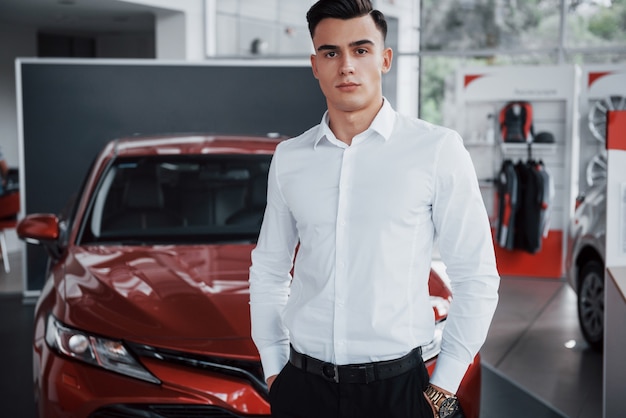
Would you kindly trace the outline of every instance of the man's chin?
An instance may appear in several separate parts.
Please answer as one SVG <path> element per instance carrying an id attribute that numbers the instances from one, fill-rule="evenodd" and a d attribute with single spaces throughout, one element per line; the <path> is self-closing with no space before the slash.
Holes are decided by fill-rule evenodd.
<path id="1" fill-rule="evenodd" d="M 367 108 L 371 102 L 363 98 L 356 95 L 349 97 L 348 95 L 344 95 L 341 99 L 333 103 L 334 107 L 338 110 L 344 112 L 355 112 Z"/>

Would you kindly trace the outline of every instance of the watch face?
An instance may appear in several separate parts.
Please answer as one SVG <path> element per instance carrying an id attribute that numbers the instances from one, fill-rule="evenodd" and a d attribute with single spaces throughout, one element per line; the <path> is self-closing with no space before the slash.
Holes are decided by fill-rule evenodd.
<path id="1" fill-rule="evenodd" d="M 458 399 L 454 397 L 448 398 L 443 401 L 439 409 L 439 418 L 445 418 L 452 417 L 459 409 Z"/>

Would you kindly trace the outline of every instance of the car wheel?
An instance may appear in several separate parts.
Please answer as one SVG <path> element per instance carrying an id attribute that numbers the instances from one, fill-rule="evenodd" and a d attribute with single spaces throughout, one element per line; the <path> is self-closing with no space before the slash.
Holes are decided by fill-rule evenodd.
<path id="1" fill-rule="evenodd" d="M 578 283 L 578 316 L 582 332 L 586 340 L 593 349 L 599 350 L 603 347 L 604 317 L 604 267 L 599 261 L 589 261 L 581 267 Z"/>

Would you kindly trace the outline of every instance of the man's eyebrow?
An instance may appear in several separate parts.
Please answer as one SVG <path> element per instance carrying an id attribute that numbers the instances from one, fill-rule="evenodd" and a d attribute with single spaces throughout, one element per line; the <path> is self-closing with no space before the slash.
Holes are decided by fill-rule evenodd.
<path id="1" fill-rule="evenodd" d="M 362 39 L 364 40 L 355 41 L 350 43 L 349 46 L 353 47 L 355 46 L 359 46 L 368 44 L 370 45 L 374 45 L 374 42 L 368 39 Z"/>
<path id="2" fill-rule="evenodd" d="M 348 45 L 351 47 L 359 46 L 364 45 L 374 45 L 374 42 L 368 39 L 362 39 L 364 40 L 360 40 L 352 42 Z M 317 51 L 331 50 L 335 50 L 339 49 L 339 46 L 335 45 L 325 44 L 318 46 Z"/>
<path id="3" fill-rule="evenodd" d="M 331 45 L 325 44 L 324 45 L 320 45 L 317 49 L 317 51 L 331 50 L 335 50 L 339 49 L 339 47 L 335 45 Z"/>

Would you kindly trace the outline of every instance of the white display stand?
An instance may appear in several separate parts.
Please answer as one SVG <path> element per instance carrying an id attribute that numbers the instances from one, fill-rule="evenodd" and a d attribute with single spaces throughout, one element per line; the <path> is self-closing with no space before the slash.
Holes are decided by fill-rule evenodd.
<path id="1" fill-rule="evenodd" d="M 496 247 L 499 268 L 503 274 L 556 278 L 562 277 L 566 243 L 565 238 L 569 220 L 573 214 L 578 185 L 579 138 L 577 116 L 580 69 L 576 66 L 516 66 L 512 67 L 483 67 L 465 68 L 457 71 L 456 96 L 456 120 L 452 123 L 462 136 L 474 162 L 488 212 L 494 226 L 497 219 L 497 187 L 495 180 L 504 159 L 527 161 L 529 152 L 527 144 L 502 144 L 498 122 L 499 111 L 510 101 L 526 101 L 532 103 L 534 133 L 551 132 L 556 142 L 549 144 L 531 144 L 532 159 L 543 161 L 554 182 L 555 194 L 552 203 L 550 230 L 543 242 L 541 251 L 533 255 L 516 250 L 511 251 Z"/>
<path id="2" fill-rule="evenodd" d="M 626 169 L 626 111 L 617 111 L 608 113 L 607 146 L 608 159 L 607 182 L 607 211 L 606 246 L 605 303 L 604 322 L 605 326 L 604 339 L 604 381 L 603 390 L 605 418 L 620 418 L 624 416 L 624 396 L 626 385 L 626 362 L 624 358 L 624 348 L 626 344 L 626 329 L 624 322 L 626 315 Z"/>
<path id="3" fill-rule="evenodd" d="M 598 181 L 606 176 L 606 148 L 605 144 L 606 126 L 606 110 L 626 110 L 626 67 L 622 64 L 603 64 L 581 66 L 581 79 L 579 107 L 580 111 L 580 147 L 579 192 L 583 194 L 593 181 Z"/>

